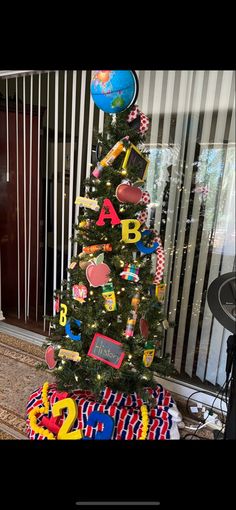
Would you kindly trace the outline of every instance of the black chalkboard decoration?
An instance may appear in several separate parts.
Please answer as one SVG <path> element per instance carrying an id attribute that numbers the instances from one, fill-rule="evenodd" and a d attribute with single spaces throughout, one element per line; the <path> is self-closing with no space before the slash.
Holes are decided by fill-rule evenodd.
<path id="1" fill-rule="evenodd" d="M 143 155 L 137 148 L 137 147 L 132 144 L 131 143 L 126 152 L 125 158 L 123 163 L 122 168 L 128 171 L 130 169 L 135 169 L 137 173 L 137 177 L 142 181 L 146 180 L 148 166 L 150 162 L 150 160 Z"/>
<path id="2" fill-rule="evenodd" d="M 116 369 L 120 368 L 125 354 L 123 350 L 123 347 L 121 343 L 99 333 L 96 333 L 93 338 L 88 354 L 88 356 L 92 357 L 101 361 L 104 363 L 109 365 Z"/>

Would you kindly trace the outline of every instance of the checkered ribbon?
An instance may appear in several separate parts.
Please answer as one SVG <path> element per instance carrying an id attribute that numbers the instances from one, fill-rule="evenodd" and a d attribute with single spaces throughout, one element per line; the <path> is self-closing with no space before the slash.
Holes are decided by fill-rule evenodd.
<path id="1" fill-rule="evenodd" d="M 157 231 L 155 230 L 156 235 L 154 239 L 153 238 L 153 242 L 158 242 L 159 245 L 156 251 L 157 257 L 156 266 L 156 270 L 153 282 L 155 285 L 159 284 L 162 280 L 164 272 L 165 260 L 165 256 L 164 251 L 161 240 L 159 236 Z"/>
<path id="2" fill-rule="evenodd" d="M 148 117 L 139 110 L 138 106 L 134 106 L 132 110 L 130 112 L 128 116 L 127 122 L 131 124 L 134 121 L 138 119 L 139 119 L 139 128 L 138 130 L 142 135 L 146 133 L 144 132 L 147 132 L 149 125 L 149 121 Z"/>
<path id="3" fill-rule="evenodd" d="M 102 423 L 94 427 L 87 425 L 88 418 L 92 411 L 98 411 L 107 414 L 113 418 L 114 422 L 113 440 L 132 440 L 141 438 L 143 428 L 141 412 L 141 406 L 146 403 L 137 393 L 127 394 L 113 391 L 109 388 L 105 387 L 101 394 L 100 402 L 96 402 L 94 395 L 89 391 L 77 390 L 67 396 L 76 401 L 78 408 L 78 416 L 72 427 L 71 431 L 77 430 L 78 428 L 83 430 L 83 436 L 94 439 L 96 432 L 102 430 Z M 175 404 L 169 392 L 160 385 L 157 385 L 155 389 L 148 388 L 148 393 L 153 397 L 155 404 L 154 408 L 150 406 L 148 415 L 149 425 L 147 439 L 154 440 L 171 439 L 171 429 L 173 425 L 173 414 L 172 410 Z M 32 409 L 37 406 L 43 405 L 42 398 L 42 386 L 30 395 L 27 406 L 27 427 L 26 431 L 29 439 L 36 440 L 46 440 L 47 438 L 33 431 L 30 426 L 29 419 L 29 414 Z M 57 389 L 55 384 L 51 384 L 48 391 L 49 411 L 48 418 L 52 417 L 52 408 L 55 402 L 59 400 Z M 67 410 L 65 410 L 58 423 L 60 428 L 67 415 Z M 38 416 L 38 424 L 40 425 L 43 416 Z"/>

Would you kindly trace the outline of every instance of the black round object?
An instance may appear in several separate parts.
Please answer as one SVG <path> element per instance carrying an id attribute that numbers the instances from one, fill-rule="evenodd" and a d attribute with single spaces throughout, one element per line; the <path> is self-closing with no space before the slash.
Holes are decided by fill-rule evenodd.
<path id="1" fill-rule="evenodd" d="M 132 70 L 136 84 L 136 92 L 132 102 L 132 106 L 133 104 L 134 106 L 137 99 L 139 92 L 139 82 L 138 77 L 135 71 L 133 70 Z M 131 106 L 130 104 L 129 107 Z"/>
<path id="2" fill-rule="evenodd" d="M 209 307 L 214 317 L 227 329 L 234 334 L 236 334 L 236 272 L 231 272 L 220 276 L 213 281 L 210 286 L 207 293 L 207 299 Z"/>

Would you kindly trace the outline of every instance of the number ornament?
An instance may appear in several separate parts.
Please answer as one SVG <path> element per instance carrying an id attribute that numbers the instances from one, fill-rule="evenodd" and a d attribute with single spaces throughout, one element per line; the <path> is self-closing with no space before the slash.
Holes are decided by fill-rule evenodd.
<path id="1" fill-rule="evenodd" d="M 139 439 L 140 440 L 144 440 L 147 438 L 148 430 L 149 421 L 148 416 L 148 410 L 146 405 L 142 405 L 141 408 L 142 424 L 143 426 L 141 436 Z"/>
<path id="2" fill-rule="evenodd" d="M 70 398 L 66 398 L 59 401 L 54 404 L 52 411 L 53 417 L 57 417 L 61 416 L 64 409 L 68 409 L 68 414 L 59 431 L 58 430 L 57 440 L 78 440 L 82 439 L 83 435 L 81 429 L 76 430 L 71 432 L 71 428 L 72 428 L 78 416 L 78 408 L 75 401 Z"/>
<path id="3" fill-rule="evenodd" d="M 42 414 L 48 414 L 49 412 L 49 404 L 47 396 L 48 389 L 49 383 L 45 382 L 43 386 L 42 393 L 42 395 L 43 407 L 36 407 L 31 410 L 29 414 L 29 420 L 31 429 L 37 434 L 41 435 L 46 438 L 50 440 L 55 440 L 55 437 L 53 433 L 46 429 L 37 425 L 37 415 Z"/>

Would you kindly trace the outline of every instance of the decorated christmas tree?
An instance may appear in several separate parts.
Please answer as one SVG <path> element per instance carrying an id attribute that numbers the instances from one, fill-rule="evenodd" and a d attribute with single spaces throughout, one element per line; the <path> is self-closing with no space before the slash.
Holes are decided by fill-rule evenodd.
<path id="1" fill-rule="evenodd" d="M 80 207 L 79 221 L 75 228 L 75 236 L 72 241 L 78 244 L 78 256 L 72 258 L 68 271 L 68 280 L 63 281 L 63 290 L 55 291 L 55 302 L 56 316 L 50 318 L 51 323 L 50 346 L 47 352 L 49 360 L 53 350 L 53 358 L 57 364 L 54 372 L 59 390 L 71 391 L 77 388 L 91 390 L 97 397 L 104 387 L 108 387 L 115 391 L 144 394 L 143 388 L 156 386 L 154 378 L 156 374 L 170 373 L 170 366 L 166 358 L 161 356 L 164 333 L 162 307 L 163 309 L 164 269 L 164 256 L 161 240 L 156 231 L 146 227 L 147 206 L 150 201 L 149 193 L 145 189 L 145 180 L 148 164 L 148 154 L 144 144 L 149 121 L 136 107 L 132 106 L 119 114 L 105 116 L 104 135 L 98 134 L 99 145 L 102 149 L 96 167 L 92 169 L 91 177 L 85 181 L 85 193 L 83 197 L 77 197 L 76 202 Z M 153 253 L 157 260 L 153 270 Z"/>
<path id="2" fill-rule="evenodd" d="M 55 377 L 55 384 L 46 383 L 30 395 L 27 405 L 27 433 L 30 439 L 174 439 L 179 438 L 177 423 L 181 418 L 170 394 L 157 382 L 156 375 L 171 373 L 172 369 L 168 359 L 162 356 L 164 331 L 168 323 L 163 315 L 164 289 L 164 252 L 159 234 L 152 228 L 147 228 L 148 213 L 147 208 L 151 198 L 145 187 L 149 159 L 145 144 L 145 134 L 148 130 L 149 120 L 134 104 L 134 79 L 132 71 L 97 71 L 92 81 L 91 91 L 96 104 L 106 112 L 103 135 L 98 134 L 98 160 L 92 169 L 90 178 L 85 181 L 83 196 L 75 197 L 80 213 L 71 242 L 76 243 L 76 254 L 70 262 L 67 279 L 62 282 L 61 290 L 55 290 L 54 315 L 50 318 L 50 335 L 45 355 L 47 365 Z"/>

